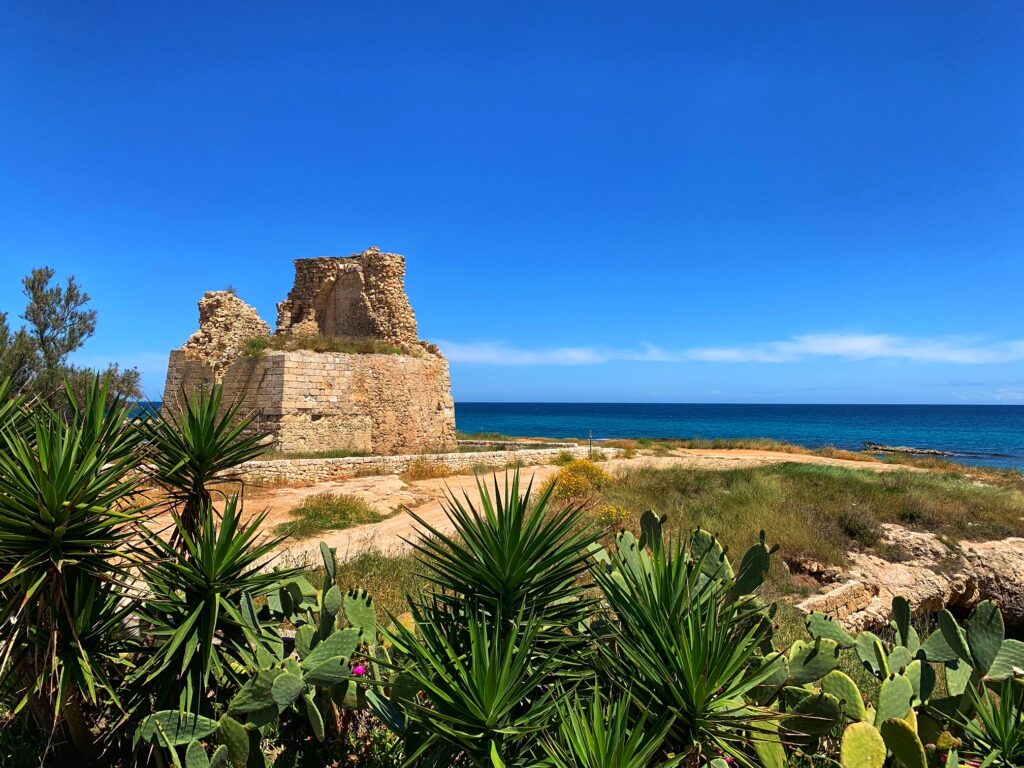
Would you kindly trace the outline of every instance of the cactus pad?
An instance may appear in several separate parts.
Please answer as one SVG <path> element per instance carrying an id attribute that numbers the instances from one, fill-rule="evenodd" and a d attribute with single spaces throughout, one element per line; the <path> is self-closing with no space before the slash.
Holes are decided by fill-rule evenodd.
<path id="1" fill-rule="evenodd" d="M 883 768 L 887 753 L 886 745 L 879 731 L 872 724 L 865 722 L 858 722 L 849 726 L 844 732 L 841 745 L 841 765 L 845 768 Z"/>
<path id="2" fill-rule="evenodd" d="M 927 754 L 916 733 L 908 723 L 901 719 L 890 719 L 883 722 L 880 727 L 881 734 L 886 745 L 896 758 L 898 764 L 904 768 L 927 768 Z"/>
<path id="3" fill-rule="evenodd" d="M 833 670 L 837 665 L 840 651 L 839 647 L 835 641 L 827 639 L 818 639 L 812 645 L 798 640 L 791 646 L 788 659 L 790 672 L 789 683 L 796 685 L 801 685 L 820 679 Z"/>

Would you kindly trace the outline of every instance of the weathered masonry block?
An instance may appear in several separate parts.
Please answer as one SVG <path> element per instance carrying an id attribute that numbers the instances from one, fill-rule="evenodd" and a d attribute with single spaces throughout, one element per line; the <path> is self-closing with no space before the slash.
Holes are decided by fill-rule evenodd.
<path id="1" fill-rule="evenodd" d="M 278 333 L 273 337 L 254 309 L 230 293 L 208 293 L 200 303 L 201 328 L 183 348 L 171 352 L 164 397 L 165 410 L 179 409 L 182 397 L 214 382 L 223 383 L 226 402 L 241 401 L 243 411 L 254 415 L 256 425 L 272 434 L 276 451 L 312 452 L 347 450 L 380 454 L 391 454 L 454 450 L 456 446 L 453 403 L 448 362 L 434 346 L 417 340 L 416 321 L 404 289 L 404 257 L 372 249 L 352 257 L 296 260 L 296 286 L 279 306 Z M 315 352 L 293 342 L 307 332 L 318 336 L 381 340 L 399 347 L 404 354 Z M 253 348 L 250 339 L 282 343 Z"/>
<path id="2" fill-rule="evenodd" d="M 404 287 L 405 261 L 403 256 L 371 248 L 349 258 L 322 257 L 296 260 L 296 281 L 287 298 L 278 305 L 277 331 L 335 336 L 370 337 L 397 344 L 418 344 L 417 321 Z"/>

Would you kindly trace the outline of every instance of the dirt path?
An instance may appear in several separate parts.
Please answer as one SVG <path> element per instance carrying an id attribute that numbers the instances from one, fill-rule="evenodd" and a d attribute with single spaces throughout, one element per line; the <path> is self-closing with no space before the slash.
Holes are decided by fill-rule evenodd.
<path id="1" fill-rule="evenodd" d="M 415 522 L 405 509 L 410 509 L 441 532 L 450 530 L 442 503 L 446 490 L 461 496 L 465 493 L 474 504 L 479 502 L 479 494 L 474 476 L 462 475 L 441 479 L 406 482 L 396 476 L 386 475 L 320 483 L 311 486 L 265 489 L 259 489 L 247 495 L 247 504 L 252 511 L 269 510 L 266 525 L 270 527 L 289 519 L 288 511 L 313 494 L 327 492 L 354 494 L 364 499 L 377 511 L 391 516 L 379 522 L 336 531 L 327 531 L 317 536 L 288 544 L 282 554 L 285 562 L 319 562 L 319 542 L 323 540 L 336 549 L 339 559 L 347 559 L 371 547 L 390 554 L 409 547 L 405 540 L 415 534 Z M 702 469 L 723 470 L 788 463 L 824 465 L 879 472 L 906 470 L 905 466 L 874 462 L 855 461 L 810 455 L 748 449 L 683 449 L 664 456 L 640 456 L 630 459 L 613 459 L 601 464 L 611 474 L 627 467 L 644 467 L 663 468 L 682 466 Z M 552 465 L 527 466 L 521 470 L 522 484 L 531 480 L 539 486 L 560 469 Z"/>

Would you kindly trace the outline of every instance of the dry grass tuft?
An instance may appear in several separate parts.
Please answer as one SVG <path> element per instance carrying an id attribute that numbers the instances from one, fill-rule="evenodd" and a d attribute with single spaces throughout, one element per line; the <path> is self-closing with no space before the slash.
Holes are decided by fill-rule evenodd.
<path id="1" fill-rule="evenodd" d="M 400 478 L 407 482 L 449 477 L 453 474 L 447 466 L 424 459 L 416 459 L 408 464 L 405 470 L 400 474 Z"/>

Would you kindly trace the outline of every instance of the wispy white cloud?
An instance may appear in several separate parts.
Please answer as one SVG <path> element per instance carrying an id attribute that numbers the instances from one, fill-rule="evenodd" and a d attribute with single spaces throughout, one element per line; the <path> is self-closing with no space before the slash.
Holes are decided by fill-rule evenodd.
<path id="1" fill-rule="evenodd" d="M 848 360 L 891 359 L 911 361 L 979 365 L 1024 361 L 1024 340 L 992 341 L 968 337 L 923 338 L 903 337 L 886 334 L 833 334 L 802 334 L 786 340 L 720 347 L 696 347 L 673 352 L 647 343 L 632 348 L 574 347 L 524 348 L 502 342 L 485 342 L 467 343 L 444 341 L 438 343 L 451 361 L 462 363 L 514 366 L 547 365 L 593 365 L 616 361 L 652 362 L 789 363 L 815 358 L 834 358 Z"/>
<path id="2" fill-rule="evenodd" d="M 592 365 L 618 360 L 647 361 L 672 361 L 672 356 L 657 347 L 645 344 L 636 350 L 587 347 L 563 347 L 526 349 L 503 342 L 487 342 L 465 343 L 450 341 L 438 341 L 439 345 L 449 360 L 455 362 L 492 365 L 519 366 L 540 365 Z"/>

